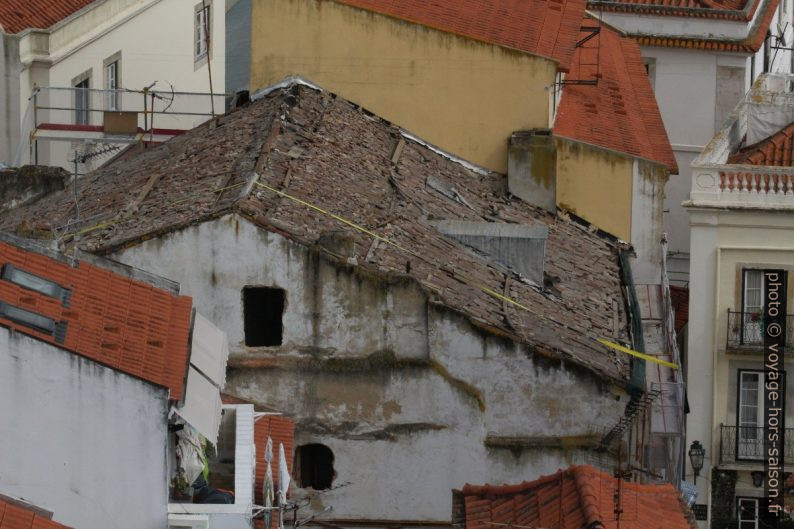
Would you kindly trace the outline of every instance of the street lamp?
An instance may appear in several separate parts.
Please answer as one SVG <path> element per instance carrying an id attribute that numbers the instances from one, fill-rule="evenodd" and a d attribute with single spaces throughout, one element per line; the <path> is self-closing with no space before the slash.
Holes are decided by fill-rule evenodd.
<path id="1" fill-rule="evenodd" d="M 688 453 L 694 473 L 694 483 L 696 486 L 696 479 L 700 471 L 703 467 L 705 453 L 705 449 L 699 441 L 695 440 L 691 445 Z"/>

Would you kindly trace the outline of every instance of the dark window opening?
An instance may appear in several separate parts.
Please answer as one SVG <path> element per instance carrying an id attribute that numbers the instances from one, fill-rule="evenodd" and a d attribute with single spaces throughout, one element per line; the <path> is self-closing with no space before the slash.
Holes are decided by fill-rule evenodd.
<path id="1" fill-rule="evenodd" d="M 263 287 L 245 287 L 243 291 L 245 344 L 252 347 L 263 346 L 277 346 L 282 344 L 282 336 L 283 332 L 282 317 L 285 306 L 285 291 L 279 288 Z"/>
<path id="2" fill-rule="evenodd" d="M 300 487 L 305 488 L 311 487 L 315 490 L 324 490 L 330 488 L 335 477 L 335 473 L 333 465 L 334 461 L 334 455 L 330 448 L 321 444 L 309 444 L 298 447 L 296 452 L 295 461 L 296 476 L 298 477 Z"/>

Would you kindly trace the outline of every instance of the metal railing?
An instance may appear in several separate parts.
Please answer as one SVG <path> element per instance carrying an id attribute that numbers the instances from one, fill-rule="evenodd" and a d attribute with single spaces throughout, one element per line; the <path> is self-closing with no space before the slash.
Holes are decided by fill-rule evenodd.
<path id="1" fill-rule="evenodd" d="M 720 464 L 743 463 L 751 463 L 763 464 L 764 458 L 763 428 L 759 427 L 731 426 L 720 425 Z M 784 444 L 784 463 L 789 464 L 794 463 L 794 429 L 785 429 Z"/>
<path id="2" fill-rule="evenodd" d="M 757 312 L 739 312 L 728 310 L 727 340 L 726 344 L 728 349 L 751 352 L 762 350 L 764 345 L 763 332 L 763 313 Z M 786 334 L 785 353 L 794 353 L 794 315 L 787 315 L 786 320 Z"/>

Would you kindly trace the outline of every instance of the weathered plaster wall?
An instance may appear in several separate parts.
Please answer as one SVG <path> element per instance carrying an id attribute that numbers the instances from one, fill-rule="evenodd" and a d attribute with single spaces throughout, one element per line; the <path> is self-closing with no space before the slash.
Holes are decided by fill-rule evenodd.
<path id="1" fill-rule="evenodd" d="M 632 232 L 632 197 L 633 159 L 621 154 L 564 138 L 557 138 L 557 204 L 623 240 L 631 242 Z"/>
<path id="2" fill-rule="evenodd" d="M 664 189 L 668 174 L 662 166 L 643 160 L 635 159 L 633 163 L 632 190 L 632 211 L 631 242 L 637 254 L 637 258 L 633 266 L 634 280 L 636 284 L 659 284 L 661 280 L 661 240 L 663 232 Z"/>
<path id="3" fill-rule="evenodd" d="M 503 173 L 507 167 L 507 141 L 513 131 L 549 126 L 549 89 L 555 81 L 556 63 L 550 60 L 475 41 L 325 0 L 253 0 L 250 86 L 252 91 L 277 82 L 289 75 L 301 75 L 391 121 L 432 143 L 467 160 Z"/>
<path id="4" fill-rule="evenodd" d="M 167 500 L 166 445 L 167 391 L 21 334 L 0 327 L 0 436 L 3 448 L 0 452 L 0 490 L 3 494 L 20 497 L 54 513 L 58 522 L 83 529 L 161 529 L 166 526 Z"/>
<path id="5" fill-rule="evenodd" d="M 430 303 L 411 281 L 372 277 L 352 266 L 337 265 L 317 249 L 309 249 L 262 229 L 234 214 L 139 244 L 114 255 L 124 263 L 141 265 L 180 282 L 184 293 L 229 336 L 232 349 L 226 391 L 279 409 L 297 418 L 296 443 L 323 442 L 335 452 L 336 483 L 351 484 L 314 499 L 312 508 L 332 504 L 337 518 L 449 520 L 451 488 L 470 482 L 521 482 L 583 459 L 577 442 L 591 440 L 598 430 L 612 426 L 622 413 L 626 400 L 622 392 L 575 366 L 533 355 L 528 349 L 475 328 L 462 317 Z M 246 285 L 278 286 L 288 290 L 282 347 L 248 348 L 243 345 L 241 290 Z M 487 435 L 493 444 L 501 442 L 508 448 L 486 447 Z"/>

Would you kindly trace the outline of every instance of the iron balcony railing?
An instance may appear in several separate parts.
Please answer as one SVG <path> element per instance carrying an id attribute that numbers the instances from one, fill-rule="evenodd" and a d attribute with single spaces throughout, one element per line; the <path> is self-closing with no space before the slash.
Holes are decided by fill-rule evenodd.
<path id="1" fill-rule="evenodd" d="M 764 429 L 760 427 L 728 426 L 721 425 L 720 446 L 720 464 L 743 463 L 751 463 L 764 464 L 764 445 L 763 441 Z M 783 444 L 784 460 L 786 465 L 794 463 L 794 429 L 786 428 Z"/>
<path id="2" fill-rule="evenodd" d="M 763 313 L 759 312 L 737 312 L 729 310 L 728 314 L 727 337 L 727 346 L 729 349 L 750 351 L 758 350 L 760 352 L 763 348 L 764 343 L 763 334 Z M 785 352 L 790 353 L 794 353 L 794 315 L 788 315 L 786 318 L 786 335 Z"/>

